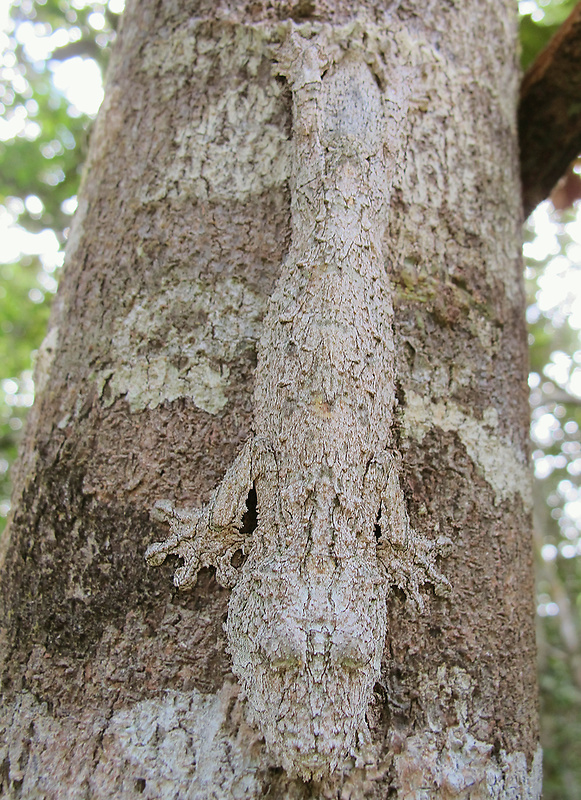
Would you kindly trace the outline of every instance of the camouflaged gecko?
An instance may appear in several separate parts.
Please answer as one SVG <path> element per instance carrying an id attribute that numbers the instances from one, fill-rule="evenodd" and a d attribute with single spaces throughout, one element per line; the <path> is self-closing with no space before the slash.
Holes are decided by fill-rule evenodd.
<path id="1" fill-rule="evenodd" d="M 292 244 L 266 315 L 259 345 L 254 398 L 254 435 L 246 444 L 205 507 L 180 511 L 167 501 L 157 504 L 157 518 L 169 522 L 171 535 L 149 547 L 146 556 L 150 565 L 160 565 L 168 554 L 179 555 L 185 562 L 174 574 L 177 587 L 193 587 L 200 567 L 215 565 L 219 582 L 232 589 L 226 626 L 233 668 L 247 695 L 249 707 L 274 759 L 291 775 L 316 780 L 342 766 L 368 736 L 365 716 L 379 672 L 387 625 L 386 596 L 392 586 L 399 586 L 421 606 L 420 586 L 429 581 L 439 590 L 448 585 L 433 564 L 441 542 L 432 543 L 411 529 L 399 477 L 400 459 L 393 449 L 395 386 L 391 291 L 383 249 L 385 220 L 394 164 L 398 155 L 397 116 L 406 112 L 396 96 L 386 100 L 362 51 L 336 48 L 332 58 L 323 56 L 317 37 L 305 40 L 296 32 L 290 36 L 279 61 L 293 94 Z M 251 535 L 242 532 L 247 500 L 252 489 L 256 491 L 258 523 Z M 241 569 L 232 566 L 232 556 L 240 549 L 248 556 Z"/>

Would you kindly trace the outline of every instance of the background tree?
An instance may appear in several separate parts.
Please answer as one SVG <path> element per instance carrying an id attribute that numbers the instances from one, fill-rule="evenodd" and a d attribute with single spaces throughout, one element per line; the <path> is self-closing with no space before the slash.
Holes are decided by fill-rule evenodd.
<path id="1" fill-rule="evenodd" d="M 7 385 L 8 389 L 13 390 L 7 392 L 8 397 L 14 398 L 11 401 L 12 405 L 10 405 L 10 419 L 15 420 L 14 409 L 14 401 L 18 402 L 27 403 L 29 402 L 29 398 L 26 393 L 22 392 L 14 391 L 15 386 L 17 388 L 17 380 L 13 379 L 18 378 L 18 374 L 16 368 L 12 368 L 8 373 L 5 373 L 12 382 Z M 75 10 L 69 7 L 68 10 L 69 14 L 81 12 L 81 22 L 86 22 L 88 19 L 90 13 L 95 13 L 99 14 L 103 9 L 96 9 L 87 8 L 86 10 L 78 9 Z M 27 12 L 25 13 L 34 14 L 34 13 L 38 14 L 40 19 L 46 19 L 45 15 L 45 11 L 51 11 L 51 7 L 48 3 L 44 8 L 42 7 L 23 9 Z M 71 50 L 67 51 L 66 47 L 61 51 L 61 55 L 70 54 L 74 52 L 79 52 L 79 49 L 75 50 Z M 29 148 L 38 148 L 38 139 L 36 142 L 26 143 Z M 42 196 L 45 203 L 49 202 L 44 198 L 44 196 L 40 190 L 36 190 L 35 193 L 37 197 Z M 25 193 L 30 190 L 25 182 L 24 185 L 24 197 L 28 196 Z M 549 621 L 550 624 L 555 619 L 549 615 L 543 618 Z M 13 429 L 17 425 L 13 422 L 10 429 L 11 433 L 11 437 L 13 434 Z M 80 38 L 81 44 L 77 46 L 80 47 L 79 48 L 83 46 L 83 34 Z M 25 163 L 34 163 L 29 159 L 25 159 Z M 78 37 L 78 33 L 75 31 L 72 37 Z M 567 425 L 566 421 L 562 418 L 562 425 Z M 101 44 L 105 43 L 104 42 L 104 34 L 101 39 Z M 9 190 L 10 195 L 14 193 L 13 189 Z M 555 774 L 557 778 L 558 769 L 555 769 Z M 570 463 L 571 459 L 570 457 L 567 463 L 567 467 Z M 567 539 L 568 544 L 571 542 L 571 538 Z M 562 793 L 557 796 L 568 796 Z M 53 16 L 51 21 L 54 23 L 55 17 Z M 545 611 L 547 606 L 547 605 L 546 601 L 544 605 Z M 572 450 L 569 451 L 569 456 L 571 456 Z M 547 21 L 548 15 L 547 13 L 546 17 L 545 22 Z M 570 776 L 568 777 L 570 788 Z M 559 562 L 563 561 L 563 559 L 558 559 Z M 16 101 L 16 105 L 18 105 L 18 98 Z M 47 156 L 43 154 L 46 161 Z M 39 288 L 40 291 L 40 287 L 29 287 L 32 288 Z M 572 563 L 570 558 L 568 564 Z M 574 794 L 568 795 L 572 797 L 575 795 Z M 541 608 L 543 608 L 543 604 L 541 602 Z M 34 106 L 30 106 L 29 108 L 34 108 Z M 14 212 L 14 203 L 12 209 Z M 52 156 L 53 160 L 56 156 Z M 67 174 L 70 174 L 70 170 L 69 170 Z M 38 174 L 42 174 L 41 170 Z M 32 204 L 32 208 L 34 208 L 34 204 Z M 566 4 L 560 4 L 563 6 Z M 572 433 L 569 430 L 569 434 Z M 18 144 L 18 139 L 16 143 Z M 18 209 L 18 206 L 15 207 Z M 570 434 L 569 439 L 571 438 Z"/>

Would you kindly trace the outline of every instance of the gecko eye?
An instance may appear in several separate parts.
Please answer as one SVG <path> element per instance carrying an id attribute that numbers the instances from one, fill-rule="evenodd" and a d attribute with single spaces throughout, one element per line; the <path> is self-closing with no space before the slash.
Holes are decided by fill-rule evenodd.
<path id="1" fill-rule="evenodd" d="M 279 658 L 271 659 L 270 662 L 272 669 L 278 672 L 289 672 L 297 670 L 303 665 L 299 658 L 292 656 L 286 657 L 282 656 Z"/>
<path id="2" fill-rule="evenodd" d="M 351 652 L 344 655 L 338 660 L 338 665 L 349 671 L 353 671 L 361 669 L 367 665 L 368 660 L 362 652 Z"/>
<path id="3" fill-rule="evenodd" d="M 304 663 L 304 654 L 299 645 L 290 638 L 287 630 L 286 634 L 276 638 L 270 638 L 262 646 L 265 661 L 276 671 L 289 671 L 299 669 Z"/>
<path id="4" fill-rule="evenodd" d="M 242 549 L 237 549 L 233 554 L 230 560 L 231 565 L 236 569 L 240 569 L 246 561 L 248 556 L 244 553 Z"/>
<path id="5" fill-rule="evenodd" d="M 348 641 L 339 642 L 332 647 L 331 653 L 332 661 L 336 667 L 342 668 L 350 671 L 359 670 L 369 664 L 373 657 L 373 653 L 369 651 L 369 646 L 357 639 L 349 637 Z"/>

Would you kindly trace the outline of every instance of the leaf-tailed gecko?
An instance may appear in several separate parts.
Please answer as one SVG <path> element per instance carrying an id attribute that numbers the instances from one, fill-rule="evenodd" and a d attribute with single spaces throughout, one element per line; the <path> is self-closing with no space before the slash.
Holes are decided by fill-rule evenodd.
<path id="1" fill-rule="evenodd" d="M 254 394 L 254 431 L 206 506 L 182 511 L 166 500 L 156 504 L 156 517 L 169 523 L 171 536 L 147 549 L 147 563 L 159 566 L 170 553 L 184 559 L 173 580 L 181 588 L 194 586 L 199 568 L 214 565 L 219 582 L 232 588 L 226 627 L 233 668 L 247 696 L 249 707 L 274 759 L 290 774 L 316 780 L 342 766 L 367 736 L 366 712 L 379 672 L 387 625 L 386 596 L 392 586 L 399 586 L 422 607 L 421 585 L 430 581 L 439 591 L 448 585 L 434 565 L 440 542 L 431 542 L 411 528 L 400 480 L 400 458 L 394 448 L 395 368 L 391 291 L 384 250 L 385 222 L 395 161 L 400 153 L 397 116 L 406 112 L 400 97 L 387 100 L 361 50 L 336 48 L 332 57 L 317 37 L 304 38 L 296 31 L 289 36 L 278 63 L 292 90 L 293 171 L 291 181 L 292 239 L 290 249 L 267 311 L 259 344 Z M 243 521 L 250 491 L 256 491 L 257 527 L 251 534 L 243 533 Z M 241 548 L 248 558 L 240 569 L 232 566 L 232 555 Z"/>

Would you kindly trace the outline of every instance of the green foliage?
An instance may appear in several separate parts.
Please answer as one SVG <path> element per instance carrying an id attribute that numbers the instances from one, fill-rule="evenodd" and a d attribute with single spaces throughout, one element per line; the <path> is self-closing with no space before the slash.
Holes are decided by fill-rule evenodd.
<path id="1" fill-rule="evenodd" d="M 581 288 L 581 209 L 562 213 L 548 212 L 545 205 L 534 213 L 525 230 L 526 275 L 530 301 L 528 313 L 531 362 L 530 382 L 535 474 L 535 536 L 537 555 L 538 640 L 541 699 L 541 724 L 544 753 L 544 800 L 578 800 L 581 796 L 581 603 L 581 490 L 579 486 L 581 471 L 581 346 L 579 340 L 581 321 L 581 294 L 574 291 Z"/>
<path id="2" fill-rule="evenodd" d="M 78 112 L 56 88 L 46 65 L 74 57 L 92 57 L 104 70 L 117 18 L 101 3 L 70 2 L 66 0 L 47 0 L 35 3 L 30 0 L 15 0 L 11 6 L 14 25 L 4 56 L 16 62 L 17 69 L 3 71 L 0 89 L 4 113 L 8 120 L 20 116 L 26 119 L 28 130 L 0 144 L 0 204 L 13 195 L 23 198 L 31 194 L 39 197 L 45 208 L 41 220 L 25 211 L 19 215 L 18 223 L 31 231 L 50 226 L 60 238 L 69 221 L 61 208 L 62 202 L 75 195 L 78 187 L 81 163 L 86 150 L 90 121 L 87 116 Z M 34 59 L 22 43 L 24 33 L 32 29 L 43 46 L 38 49 L 46 51 L 46 58 Z M 95 14 L 103 18 L 104 28 L 98 35 L 88 20 Z"/>
<path id="3" fill-rule="evenodd" d="M 19 223 L 33 232 L 49 226 L 60 234 L 68 222 L 61 210 L 61 203 L 76 193 L 79 177 L 79 145 L 85 141 L 87 122 L 84 118 L 72 118 L 68 112 L 68 102 L 53 88 L 47 73 L 35 74 L 30 67 L 28 73 L 31 80 L 23 81 L 25 87 L 20 91 L 4 92 L 6 114 L 8 118 L 24 109 L 28 121 L 38 123 L 38 135 L 33 139 L 18 136 L 6 142 L 0 142 L 0 162 L 2 166 L 0 181 L 0 202 L 6 203 L 7 198 L 17 193 L 21 197 L 32 195 L 39 197 L 44 207 L 44 213 L 41 220 L 29 214 L 25 209 L 19 216 Z"/>
<path id="4" fill-rule="evenodd" d="M 0 338 L 0 362 L 5 373 L 9 376 L 18 375 L 24 365 L 30 365 L 30 341 L 39 342 L 43 337 L 48 317 L 48 305 L 44 302 L 37 303 L 34 312 L 23 314 L 23 309 L 28 307 L 31 301 L 28 293 L 35 288 L 39 293 L 37 277 L 40 267 L 39 258 L 30 257 L 21 259 L 20 264 L 4 264 L 0 266 L 0 316 L 3 334 Z"/>
<path id="5" fill-rule="evenodd" d="M 43 338 L 49 314 L 51 297 L 56 288 L 55 269 L 63 261 L 55 246 L 64 246 L 80 178 L 80 168 L 86 149 L 91 123 L 90 117 L 80 112 L 57 87 L 53 78 L 54 68 L 70 58 L 93 58 L 103 70 L 106 65 L 109 43 L 113 39 L 118 17 L 107 5 L 81 0 L 16 0 L 11 7 L 11 23 L 1 38 L 0 85 L 0 113 L 3 119 L 0 138 L 0 220 L 7 229 L 4 245 L 16 233 L 42 234 L 42 242 L 20 236 L 29 252 L 14 263 L 1 263 L 12 256 L 0 251 L 0 531 L 3 527 L 9 504 L 9 465 L 13 463 L 27 410 L 33 400 L 32 357 Z M 49 231 L 53 247 L 50 257 L 43 252 Z"/>
<path id="6" fill-rule="evenodd" d="M 521 11 L 527 10 L 520 17 L 521 64 L 525 70 L 534 60 L 537 55 L 547 44 L 577 4 L 577 0 L 539 0 L 535 3 L 531 0 L 520 1 Z"/>

